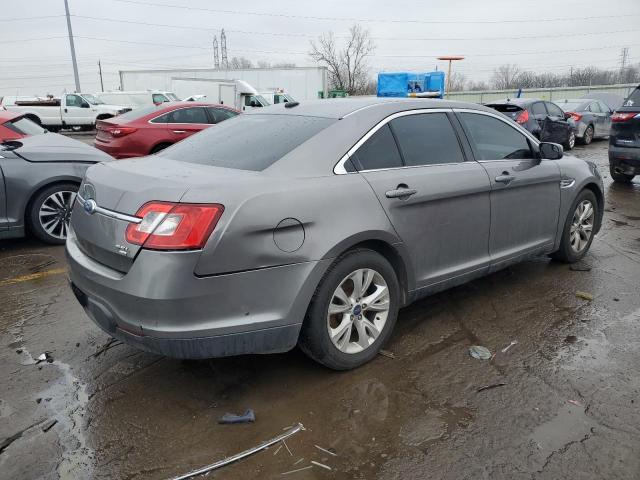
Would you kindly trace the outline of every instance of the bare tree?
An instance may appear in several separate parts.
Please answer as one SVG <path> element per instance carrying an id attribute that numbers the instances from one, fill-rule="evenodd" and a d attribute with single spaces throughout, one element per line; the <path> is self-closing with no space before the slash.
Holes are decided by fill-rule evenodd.
<path id="1" fill-rule="evenodd" d="M 318 38 L 317 42 L 311 41 L 311 50 L 309 54 L 316 62 L 325 64 L 328 68 L 330 84 L 333 88 L 342 89 L 351 94 L 365 93 L 369 81 L 368 68 L 366 61 L 367 57 L 373 53 L 376 48 L 368 30 L 364 30 L 361 26 L 355 24 L 350 29 L 350 35 L 342 49 L 337 46 L 333 33 L 324 34 Z"/>
<path id="2" fill-rule="evenodd" d="M 248 59 L 244 57 L 233 57 L 229 62 L 229 68 L 232 69 L 246 69 L 253 68 L 253 63 Z"/>
<path id="3" fill-rule="evenodd" d="M 518 88 L 518 78 L 521 74 L 520 68 L 515 64 L 505 64 L 495 69 L 491 80 L 494 88 L 499 89 L 505 89 Z"/>
<path id="4" fill-rule="evenodd" d="M 463 91 L 466 87 L 467 83 L 467 79 L 464 74 L 457 72 L 453 72 L 449 80 L 450 91 L 454 92 L 455 91 Z"/>

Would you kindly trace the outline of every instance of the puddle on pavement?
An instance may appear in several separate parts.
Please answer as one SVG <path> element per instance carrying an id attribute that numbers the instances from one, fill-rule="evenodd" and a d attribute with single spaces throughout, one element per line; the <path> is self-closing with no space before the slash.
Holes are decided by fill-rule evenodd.
<path id="1" fill-rule="evenodd" d="M 551 454 L 564 448 L 568 445 L 575 442 L 579 442 L 587 438 L 591 433 L 594 424 L 587 416 L 584 411 L 584 407 L 570 404 L 567 404 L 560 409 L 554 418 L 538 426 L 531 435 L 530 439 L 538 450 L 542 458 L 548 458 Z"/>

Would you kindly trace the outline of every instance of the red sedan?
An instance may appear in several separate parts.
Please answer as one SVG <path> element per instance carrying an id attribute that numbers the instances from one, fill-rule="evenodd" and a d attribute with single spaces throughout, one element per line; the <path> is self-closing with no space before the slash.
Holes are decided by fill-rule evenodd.
<path id="1" fill-rule="evenodd" d="M 19 139 L 28 136 L 41 134 L 46 132 L 45 129 L 27 118 L 22 113 L 3 110 L 0 110 L 0 143 L 7 141 Z"/>
<path id="2" fill-rule="evenodd" d="M 155 153 L 191 135 L 220 122 L 238 115 L 239 111 L 220 105 L 207 103 L 187 102 L 176 102 L 141 108 L 109 119 L 98 121 L 96 125 L 97 134 L 94 143 L 95 147 L 118 159 L 143 156 Z"/>

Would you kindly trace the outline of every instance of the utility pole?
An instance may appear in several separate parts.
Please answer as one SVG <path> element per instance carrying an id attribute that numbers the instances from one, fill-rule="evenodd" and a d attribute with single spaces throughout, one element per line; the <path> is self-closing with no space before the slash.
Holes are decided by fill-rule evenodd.
<path id="1" fill-rule="evenodd" d="M 628 63 L 629 57 L 628 53 L 629 49 L 628 47 L 624 47 L 621 51 L 620 60 L 620 82 L 622 83 L 624 80 L 624 73 Z"/>
<path id="2" fill-rule="evenodd" d="M 225 29 L 222 29 L 221 34 L 221 64 L 222 68 L 227 69 L 229 68 L 228 63 L 227 51 L 226 40 L 226 36 L 224 30 Z"/>
<path id="3" fill-rule="evenodd" d="M 98 60 L 99 74 L 100 77 L 101 91 L 104 92 L 103 78 L 102 73 L 101 64 L 100 60 Z"/>
<path id="4" fill-rule="evenodd" d="M 443 60 L 448 61 L 448 70 L 446 82 L 446 95 L 448 99 L 451 89 L 451 83 L 452 79 L 451 76 L 452 62 L 462 60 L 465 58 L 462 56 L 443 56 L 438 58 L 438 60 Z"/>
<path id="5" fill-rule="evenodd" d="M 74 74 L 76 93 L 80 93 L 81 91 L 78 71 L 75 50 L 72 29 L 68 4 L 68 0 L 64 0 L 69 39 Z"/>
<path id="6" fill-rule="evenodd" d="M 214 67 L 217 69 L 221 68 L 220 67 L 219 50 L 218 45 L 217 36 L 214 36 L 213 41 L 213 47 L 214 63 Z"/>

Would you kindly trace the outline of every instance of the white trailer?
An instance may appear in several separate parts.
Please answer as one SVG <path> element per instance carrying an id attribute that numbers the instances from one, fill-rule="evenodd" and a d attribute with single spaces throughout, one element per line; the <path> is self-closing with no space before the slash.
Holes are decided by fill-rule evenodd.
<path id="1" fill-rule="evenodd" d="M 328 77 L 326 67 L 293 67 L 291 68 L 259 68 L 224 70 L 208 68 L 144 70 L 123 70 L 119 71 L 120 79 L 120 86 L 122 90 L 143 90 L 152 89 L 164 91 L 172 91 L 181 98 L 200 93 L 195 91 L 180 92 L 173 87 L 173 82 L 177 78 L 220 80 L 243 80 L 252 86 L 259 92 L 271 91 L 275 89 L 281 89 L 297 101 L 316 99 L 321 91 L 326 99 L 328 91 Z"/>
<path id="2" fill-rule="evenodd" d="M 204 101 L 226 105 L 240 110 L 244 110 L 268 106 L 269 104 L 253 87 L 246 82 L 241 80 L 190 78 L 177 77 L 172 79 L 172 90 L 176 92 L 180 96 L 184 98 L 193 97 L 200 97 L 198 101 Z"/>

